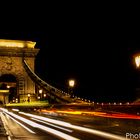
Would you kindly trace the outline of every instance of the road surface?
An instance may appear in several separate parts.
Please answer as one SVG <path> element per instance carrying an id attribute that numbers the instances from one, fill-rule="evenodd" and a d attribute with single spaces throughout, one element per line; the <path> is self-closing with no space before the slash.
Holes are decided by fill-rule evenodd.
<path id="1" fill-rule="evenodd" d="M 132 119 L 118 118 L 91 116 L 76 115 L 66 114 L 60 114 L 54 113 L 50 114 L 46 113 L 43 112 L 39 114 L 30 112 L 30 113 L 23 112 L 18 110 L 11 111 L 1 108 L 0 111 L 1 109 L 0 115 L 3 122 L 6 130 L 9 136 L 9 140 L 61 140 L 65 140 L 63 139 L 70 140 L 120 140 L 124 140 L 129 139 L 133 137 L 139 139 L 138 133 L 139 134 L 140 132 L 140 123 L 139 119 Z"/>

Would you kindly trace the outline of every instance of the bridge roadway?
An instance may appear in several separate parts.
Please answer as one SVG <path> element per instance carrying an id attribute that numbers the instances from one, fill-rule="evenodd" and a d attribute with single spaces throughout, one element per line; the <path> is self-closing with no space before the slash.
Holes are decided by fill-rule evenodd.
<path id="1" fill-rule="evenodd" d="M 35 113 L 31 112 L 29 113 L 20 111 L 15 109 L 16 110 L 8 110 L 1 108 L 1 114 L 0 112 L 2 122 L 3 122 L 5 129 L 9 136 L 9 140 L 18 140 L 58 140 L 62 139 L 73 140 L 79 140 L 77 139 L 86 140 L 126 140 L 126 133 L 136 134 L 140 134 L 140 124 L 139 120 L 135 119 L 124 119 L 110 118 L 94 116 L 73 115 L 69 114 L 61 114 L 53 113 L 49 114 L 44 112 Z"/>

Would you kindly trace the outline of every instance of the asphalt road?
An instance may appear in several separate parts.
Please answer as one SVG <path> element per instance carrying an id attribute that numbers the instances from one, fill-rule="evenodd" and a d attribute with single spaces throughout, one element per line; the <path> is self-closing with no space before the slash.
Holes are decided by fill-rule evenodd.
<path id="1" fill-rule="evenodd" d="M 79 140 L 77 139 L 86 140 L 123 140 L 129 139 L 133 137 L 134 138 L 140 139 L 138 135 L 140 132 L 140 121 L 136 119 L 124 119 L 111 118 L 92 116 L 88 116 L 61 114 L 38 114 L 28 113 L 16 111 L 13 112 L 5 110 L 6 109 L 1 109 L 1 117 L 3 121 L 6 128 L 6 130 L 10 136 L 11 139 L 17 140 L 59 140 L 63 139 L 72 140 Z"/>

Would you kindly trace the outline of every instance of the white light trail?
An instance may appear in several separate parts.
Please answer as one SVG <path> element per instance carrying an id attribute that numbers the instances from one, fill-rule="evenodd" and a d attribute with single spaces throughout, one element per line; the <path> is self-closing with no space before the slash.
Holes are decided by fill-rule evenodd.
<path id="1" fill-rule="evenodd" d="M 52 119 L 40 116 L 34 115 L 29 113 L 19 112 L 19 114 L 21 114 L 31 117 L 45 121 L 59 125 L 66 126 L 66 127 L 71 125 L 71 124 L 66 122 Z"/>
<path id="2" fill-rule="evenodd" d="M 54 129 L 44 126 L 34 122 L 24 118 L 20 116 L 6 110 L 7 109 L 0 108 L 1 110 L 10 115 L 16 118 L 21 121 L 22 121 L 27 124 L 33 127 L 38 128 L 42 130 L 50 133 L 57 136 L 67 140 L 78 140 L 80 139 L 76 138 L 64 133 Z"/>
<path id="3" fill-rule="evenodd" d="M 57 126 L 53 124 L 47 123 L 49 122 L 39 120 L 34 118 L 30 118 L 32 119 L 39 122 L 52 126 L 66 131 L 69 132 L 73 132 L 73 130 L 68 129 L 58 126 Z"/>
<path id="4" fill-rule="evenodd" d="M 93 129 L 83 127 L 79 126 L 73 125 L 69 123 L 61 121 L 48 118 L 40 116 L 35 115 L 28 113 L 20 112 L 18 113 L 23 114 L 27 116 L 35 118 L 48 122 L 52 123 L 66 127 L 73 129 L 79 130 L 82 131 L 96 135 L 98 135 L 98 136 L 110 139 L 117 140 L 121 140 L 119 139 L 123 140 L 126 140 L 126 138 L 121 136 L 105 132 Z"/>
<path id="5" fill-rule="evenodd" d="M 14 111 L 18 112 L 20 110 L 18 109 L 11 109 Z"/>
<path id="6" fill-rule="evenodd" d="M 0 116 L 4 125 L 4 127 L 6 131 L 7 137 L 8 140 L 11 140 L 11 136 L 12 136 L 8 128 L 7 127 L 8 123 L 5 118 L 2 112 L 0 112 Z"/>
<path id="7" fill-rule="evenodd" d="M 35 134 L 35 132 L 30 129 L 18 121 L 14 119 L 14 118 L 9 115 L 5 113 L 5 115 L 6 115 L 14 121 L 20 125 L 24 128 L 31 133 Z"/>

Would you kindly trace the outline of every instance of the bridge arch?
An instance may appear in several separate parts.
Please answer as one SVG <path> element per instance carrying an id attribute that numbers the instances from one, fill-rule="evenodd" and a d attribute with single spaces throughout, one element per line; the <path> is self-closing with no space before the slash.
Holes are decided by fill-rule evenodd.
<path id="1" fill-rule="evenodd" d="M 17 90 L 17 82 L 18 82 L 16 77 L 14 76 L 16 75 L 8 74 L 2 74 L 0 77 L 0 102 L 4 104 L 4 103 L 8 103 L 19 102 L 19 98 L 17 97 L 19 97 L 17 93 L 18 93 Z M 4 91 L 9 90 L 6 92 Z"/>

